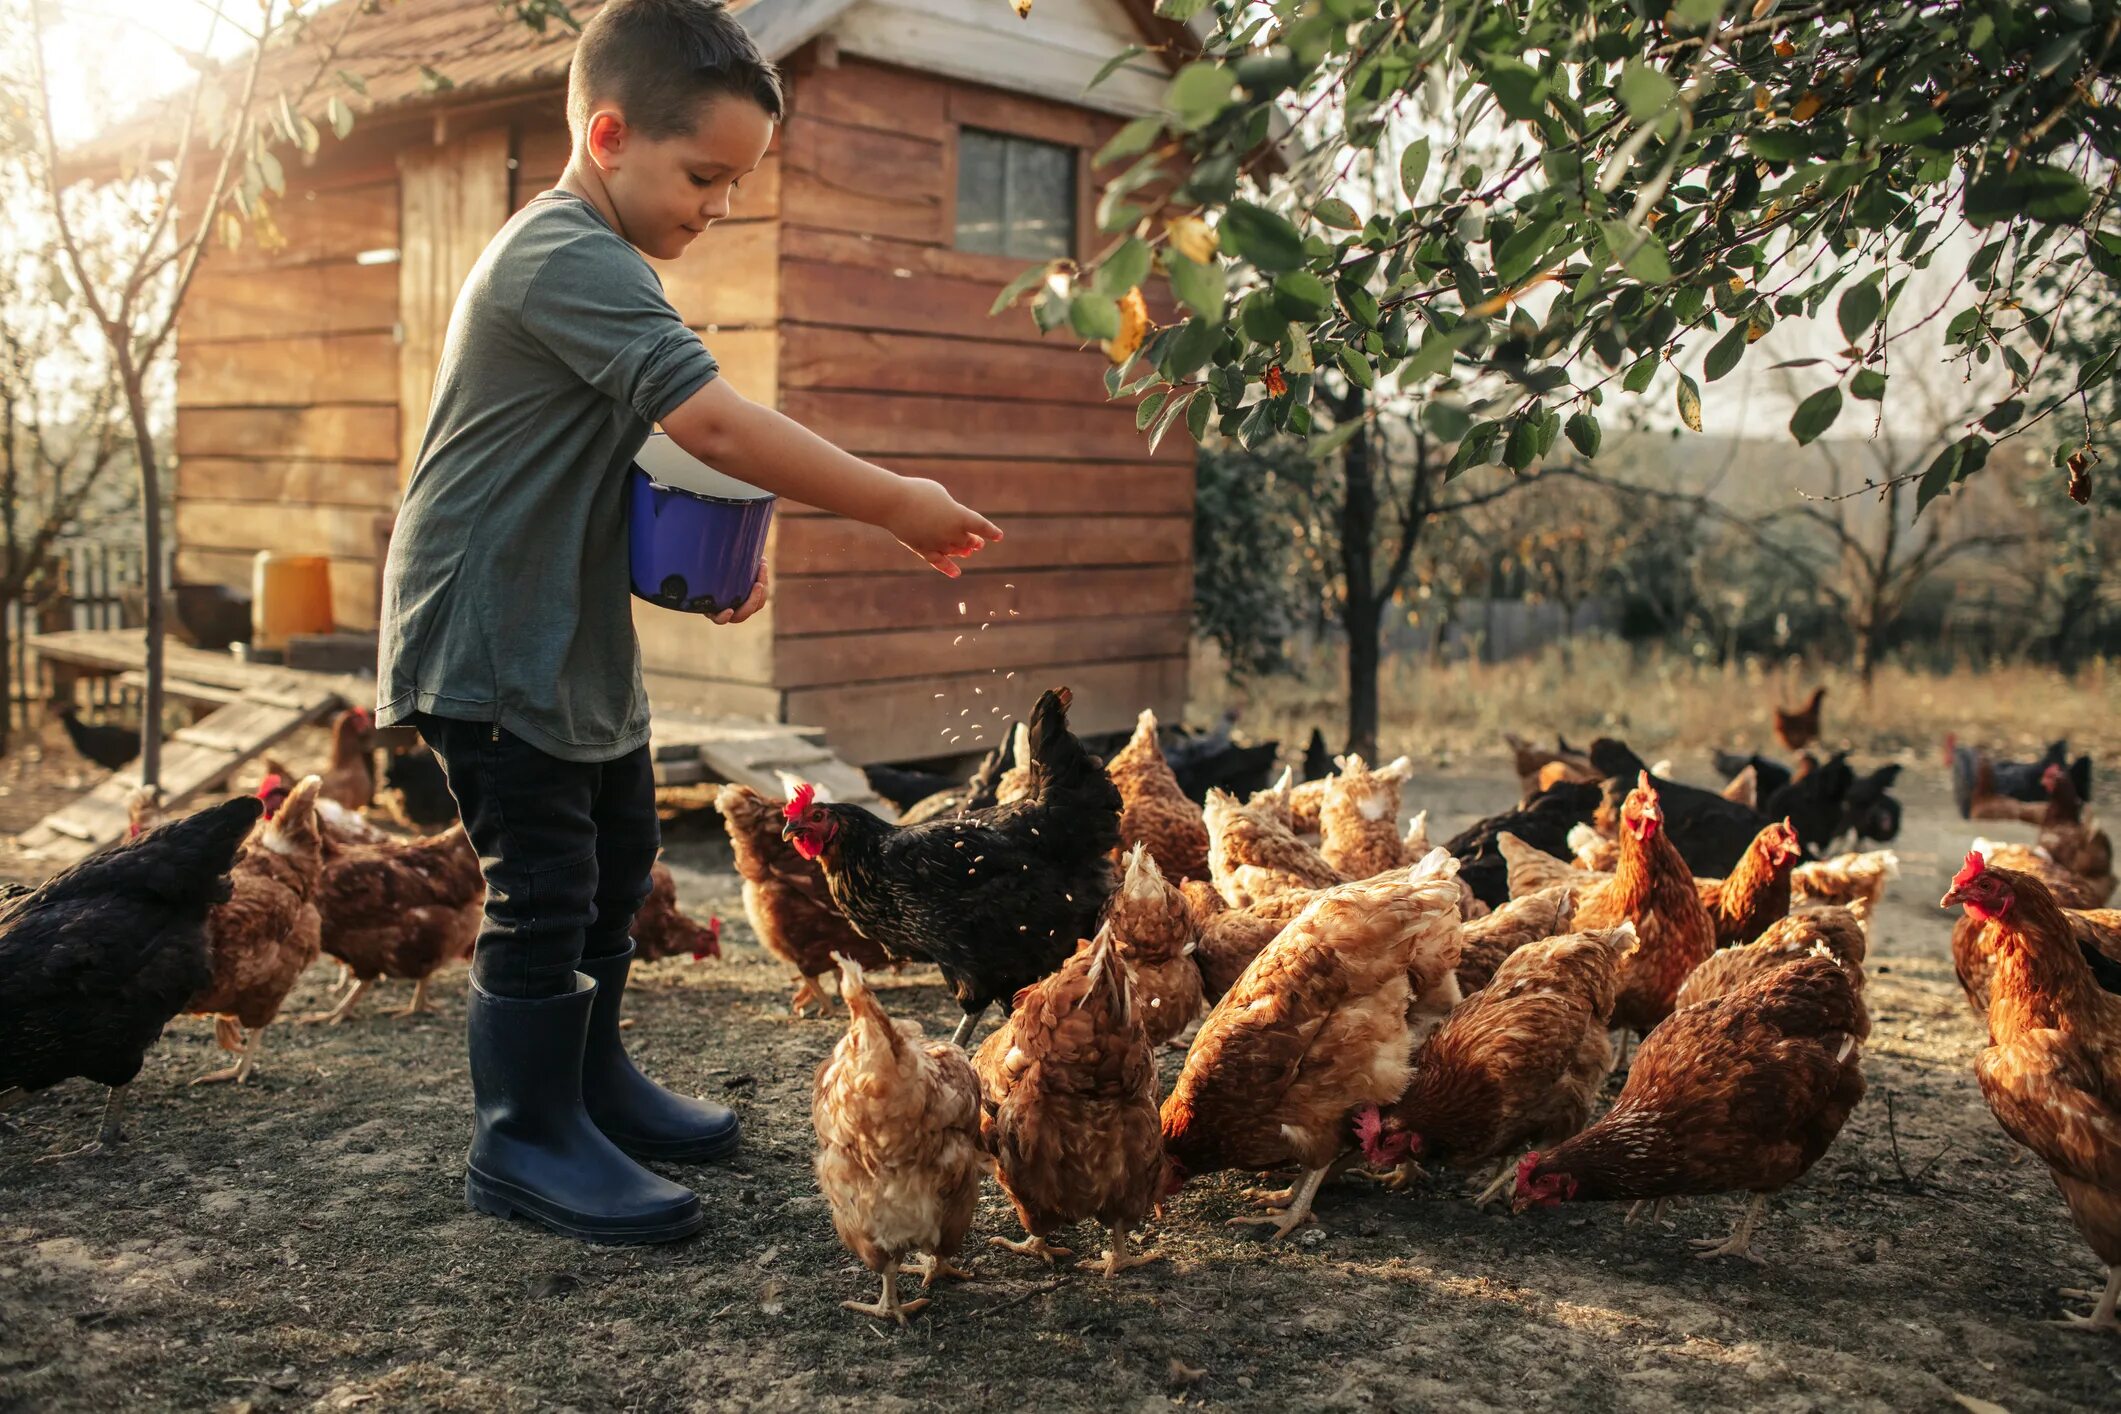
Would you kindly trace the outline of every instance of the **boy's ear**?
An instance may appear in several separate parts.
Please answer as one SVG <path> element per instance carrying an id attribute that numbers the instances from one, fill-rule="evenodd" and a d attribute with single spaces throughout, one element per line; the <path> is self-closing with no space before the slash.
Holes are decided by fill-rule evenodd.
<path id="1" fill-rule="evenodd" d="M 622 159 L 629 132 L 623 116 L 612 108 L 600 108 L 590 112 L 585 131 L 585 147 L 590 158 L 601 168 L 608 170 L 616 169 Z"/>

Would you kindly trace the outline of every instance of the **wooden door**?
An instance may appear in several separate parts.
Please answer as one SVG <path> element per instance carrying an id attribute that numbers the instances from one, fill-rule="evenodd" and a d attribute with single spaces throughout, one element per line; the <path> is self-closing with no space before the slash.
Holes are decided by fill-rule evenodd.
<path id="1" fill-rule="evenodd" d="M 399 155 L 400 215 L 399 316 L 402 340 L 399 362 L 400 486 L 410 475 L 424 434 L 441 347 L 456 296 L 472 265 L 509 216 L 511 133 L 507 127 L 494 127 Z"/>

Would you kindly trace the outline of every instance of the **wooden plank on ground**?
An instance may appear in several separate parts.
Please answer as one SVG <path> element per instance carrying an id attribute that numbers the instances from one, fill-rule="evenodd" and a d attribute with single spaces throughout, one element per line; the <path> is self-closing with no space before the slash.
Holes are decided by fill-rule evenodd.
<path id="1" fill-rule="evenodd" d="M 204 684 L 178 678 L 165 678 L 164 687 L 165 695 L 172 700 L 217 708 L 242 699 L 244 694 L 240 690 Z M 121 687 L 138 692 L 144 692 L 146 685 L 146 674 L 142 671 L 128 671 L 119 675 L 117 680 Z"/>
<path id="2" fill-rule="evenodd" d="M 658 782 L 665 785 L 690 784 L 706 779 L 734 781 L 775 799 L 783 796 L 780 771 L 829 784 L 837 801 L 875 806 L 881 804 L 864 779 L 818 741 L 816 729 L 756 719 L 728 718 L 696 718 L 668 712 L 657 717 L 651 729 Z"/>

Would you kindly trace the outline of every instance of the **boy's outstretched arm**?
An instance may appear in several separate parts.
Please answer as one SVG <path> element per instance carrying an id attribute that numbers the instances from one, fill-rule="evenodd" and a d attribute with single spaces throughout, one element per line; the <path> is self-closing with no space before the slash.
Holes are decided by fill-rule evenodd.
<path id="1" fill-rule="evenodd" d="M 715 378 L 663 419 L 662 428 L 686 452 L 720 471 L 775 494 L 885 529 L 943 574 L 954 578 L 961 572 L 953 559 L 970 555 L 1004 533 L 984 517 L 955 501 L 941 484 L 929 479 L 902 476 L 847 453 L 778 411 L 747 400 L 723 379 Z"/>

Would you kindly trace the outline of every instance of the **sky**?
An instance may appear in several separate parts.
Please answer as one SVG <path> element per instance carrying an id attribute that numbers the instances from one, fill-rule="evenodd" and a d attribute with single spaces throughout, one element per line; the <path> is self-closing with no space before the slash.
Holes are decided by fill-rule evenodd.
<path id="1" fill-rule="evenodd" d="M 207 52 L 222 59 L 247 47 L 243 34 L 226 24 L 208 50 L 211 7 L 200 0 L 45 0 L 44 7 L 50 20 L 46 59 L 52 80 L 54 125 L 61 145 L 89 137 L 110 119 L 121 117 L 149 99 L 182 86 L 193 73 L 183 54 Z M 246 22 L 256 10 L 251 0 L 232 0 L 228 13 Z"/>

